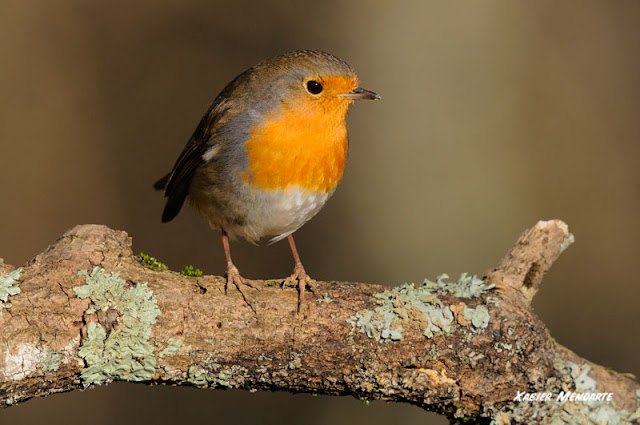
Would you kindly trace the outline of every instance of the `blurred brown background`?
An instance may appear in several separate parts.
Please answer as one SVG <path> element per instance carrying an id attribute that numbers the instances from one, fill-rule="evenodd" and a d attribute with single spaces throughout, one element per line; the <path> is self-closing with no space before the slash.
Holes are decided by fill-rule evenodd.
<path id="1" fill-rule="evenodd" d="M 206 107 L 227 82 L 246 67 L 281 52 L 302 48 L 320 48 L 342 57 L 358 71 L 364 86 L 381 93 L 383 102 L 356 104 L 349 116 L 351 157 L 342 185 L 322 213 L 297 233 L 297 242 L 307 270 L 316 278 L 397 284 L 448 272 L 453 278 L 463 271 L 480 274 L 497 263 L 522 231 L 540 219 L 561 218 L 568 222 L 577 241 L 551 270 L 534 302 L 537 311 L 558 341 L 591 360 L 624 372 L 640 373 L 639 300 L 640 208 L 640 2 L 408 2 L 338 1 L 311 2 L 115 1 L 2 1 L 0 5 L 0 255 L 10 264 L 21 265 L 75 224 L 101 223 L 130 232 L 137 251 L 150 252 L 175 269 L 191 263 L 211 274 L 224 273 L 224 258 L 219 236 L 189 210 L 169 225 L 159 223 L 164 198 L 150 188 L 153 181 L 169 170 Z M 413 406 L 339 398 L 114 384 L 102 388 L 33 400 L 0 412 L 0 423 L 128 424 L 133 423 L 224 423 L 335 424 L 440 423 L 444 421 Z M 293 268 L 286 241 L 266 248 L 234 243 L 234 259 L 244 275 L 257 278 L 285 277 Z"/>

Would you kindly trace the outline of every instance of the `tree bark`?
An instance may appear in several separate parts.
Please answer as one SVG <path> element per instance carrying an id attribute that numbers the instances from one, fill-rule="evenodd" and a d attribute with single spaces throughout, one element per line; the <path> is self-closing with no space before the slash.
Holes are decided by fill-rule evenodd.
<path id="1" fill-rule="evenodd" d="M 176 272 L 150 269 L 132 251 L 128 234 L 98 225 L 78 226 L 64 234 L 44 252 L 18 270 L 0 261 L 0 302 L 5 287 L 0 319 L 0 406 L 5 407 L 32 398 L 118 380 L 218 388 L 239 388 L 334 394 L 411 403 L 442 414 L 455 421 L 510 423 L 614 422 L 633 423 L 640 419 L 640 386 L 636 380 L 587 361 L 554 341 L 530 305 L 546 271 L 573 239 L 565 223 L 555 220 L 540 222 L 523 233 L 498 266 L 487 273 L 483 280 L 463 275 L 457 283 L 441 278 L 434 282 L 389 288 L 376 285 L 342 282 L 318 282 L 315 293 L 306 295 L 301 313 L 296 315 L 297 293 L 293 288 L 280 289 L 280 281 L 257 281 L 258 290 L 246 288 L 257 312 L 252 312 L 235 289 L 224 292 L 225 278 L 216 276 L 186 277 Z"/>

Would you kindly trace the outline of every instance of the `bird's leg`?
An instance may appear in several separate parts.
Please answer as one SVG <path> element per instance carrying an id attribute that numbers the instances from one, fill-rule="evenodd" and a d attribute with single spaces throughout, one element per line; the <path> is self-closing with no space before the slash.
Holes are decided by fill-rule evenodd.
<path id="1" fill-rule="evenodd" d="M 253 283 L 248 279 L 244 278 L 240 275 L 238 270 L 233 263 L 231 258 L 228 235 L 224 230 L 221 230 L 223 245 L 227 262 L 227 280 L 225 284 L 225 294 L 227 294 L 229 285 L 230 283 L 234 284 L 241 294 L 245 302 L 252 310 L 255 314 L 257 312 L 249 300 L 243 288 L 244 285 L 257 289 Z"/>
<path id="2" fill-rule="evenodd" d="M 307 274 L 299 257 L 292 234 L 287 237 L 294 259 L 295 264 L 293 274 L 284 280 L 283 286 L 293 285 L 296 280 L 299 293 L 297 311 L 299 313 L 301 309 L 304 291 L 308 287 L 314 293 L 314 288 L 315 280 L 311 279 L 309 275 Z"/>

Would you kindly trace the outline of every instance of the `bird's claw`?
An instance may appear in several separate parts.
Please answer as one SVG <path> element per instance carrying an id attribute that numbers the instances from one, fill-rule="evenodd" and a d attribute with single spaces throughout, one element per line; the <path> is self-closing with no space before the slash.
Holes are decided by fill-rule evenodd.
<path id="1" fill-rule="evenodd" d="M 242 277 L 239 273 L 238 269 L 235 266 L 231 265 L 227 267 L 227 278 L 225 286 L 225 294 L 229 293 L 228 292 L 229 285 L 232 284 L 236 287 L 242 296 L 244 301 L 251 309 L 255 314 L 256 311 L 253 305 L 250 301 L 248 297 L 243 288 L 243 286 L 248 286 L 252 288 L 257 289 L 254 283 L 250 280 Z"/>
<path id="2" fill-rule="evenodd" d="M 302 306 L 303 296 L 306 289 L 310 289 L 310 292 L 315 293 L 315 287 L 316 281 L 309 276 L 306 272 L 301 263 L 295 266 L 292 275 L 286 278 L 282 285 L 283 288 L 287 286 L 297 286 L 299 294 L 298 295 L 298 301 L 297 308 L 296 312 L 299 313 Z"/>

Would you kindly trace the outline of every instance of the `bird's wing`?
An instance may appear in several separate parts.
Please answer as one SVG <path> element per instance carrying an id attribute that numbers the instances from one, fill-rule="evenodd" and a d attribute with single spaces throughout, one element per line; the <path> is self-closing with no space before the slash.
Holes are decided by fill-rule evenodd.
<path id="1" fill-rule="evenodd" d="M 188 193 L 190 183 L 198 167 L 206 162 L 202 155 L 217 144 L 216 134 L 220 128 L 236 114 L 229 102 L 225 92 L 223 92 L 216 99 L 205 114 L 177 160 L 171 172 L 153 185 L 158 190 L 164 189 L 167 200 L 162 216 L 162 222 L 167 222 L 173 219 L 179 212 Z"/>

